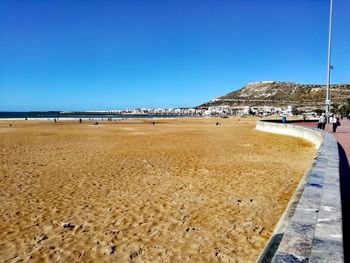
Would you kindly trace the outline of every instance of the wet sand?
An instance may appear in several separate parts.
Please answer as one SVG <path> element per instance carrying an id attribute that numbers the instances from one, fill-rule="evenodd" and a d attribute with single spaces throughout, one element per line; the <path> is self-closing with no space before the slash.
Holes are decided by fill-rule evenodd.
<path id="1" fill-rule="evenodd" d="M 95 125 L 91 123 L 65 122 L 12 121 L 13 126 L 9 128 L 9 121 L 0 121 L 0 261 L 61 262 L 254 262 L 267 241 L 300 180 L 311 164 L 316 151 L 312 144 L 300 139 L 254 131 L 255 119 L 190 119 L 156 120 L 156 124 L 152 126 L 152 120 L 131 120 L 116 122 L 105 122 Z M 218 120 L 222 125 L 215 125 Z"/>

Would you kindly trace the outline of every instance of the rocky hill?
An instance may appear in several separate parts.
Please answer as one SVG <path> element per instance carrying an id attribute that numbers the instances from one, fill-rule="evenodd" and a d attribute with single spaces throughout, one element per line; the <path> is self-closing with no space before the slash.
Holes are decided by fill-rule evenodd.
<path id="1" fill-rule="evenodd" d="M 286 82 L 264 81 L 263 82 L 251 83 L 240 89 L 210 101 L 198 107 L 221 106 L 286 106 L 291 105 L 301 107 L 313 107 L 311 108 L 323 107 L 325 103 L 326 93 L 326 85 L 301 84 Z M 350 100 L 350 84 L 338 84 L 330 86 L 331 102 L 339 104 L 347 104 Z"/>

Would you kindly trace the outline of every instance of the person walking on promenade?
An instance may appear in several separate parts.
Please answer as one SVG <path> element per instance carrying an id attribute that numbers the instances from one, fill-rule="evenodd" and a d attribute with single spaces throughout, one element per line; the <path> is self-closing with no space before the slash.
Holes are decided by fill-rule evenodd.
<path id="1" fill-rule="evenodd" d="M 330 118 L 330 123 L 332 124 L 333 132 L 336 132 L 337 127 L 340 126 L 339 118 L 335 115 L 333 113 Z"/>
<path id="2" fill-rule="evenodd" d="M 319 119 L 318 126 L 319 129 L 325 130 L 326 120 L 325 114 L 323 112 Z"/>
<path id="3" fill-rule="evenodd" d="M 321 129 L 321 120 L 322 114 L 319 118 L 319 120 L 317 126 L 318 129 Z"/>

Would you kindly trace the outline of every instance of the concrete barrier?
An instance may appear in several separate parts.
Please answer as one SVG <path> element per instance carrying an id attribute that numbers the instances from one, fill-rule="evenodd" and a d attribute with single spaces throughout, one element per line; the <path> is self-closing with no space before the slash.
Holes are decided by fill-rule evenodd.
<path id="1" fill-rule="evenodd" d="M 310 141 L 315 144 L 316 149 L 319 149 L 322 144 L 324 140 L 323 135 L 324 134 L 321 130 L 294 125 L 278 123 L 270 122 L 258 121 L 256 124 L 256 129 L 261 131 L 279 134 L 297 137 Z"/>
<path id="2" fill-rule="evenodd" d="M 340 188 L 339 175 L 339 156 L 337 143 L 334 137 L 329 134 L 317 129 L 287 124 L 258 121 L 256 125 L 256 129 L 261 131 L 292 136 L 299 137 L 312 142 L 318 150 L 317 157 L 312 166 L 299 185 L 274 231 L 265 248 L 262 252 L 257 262 L 344 262 L 343 243 Z"/>

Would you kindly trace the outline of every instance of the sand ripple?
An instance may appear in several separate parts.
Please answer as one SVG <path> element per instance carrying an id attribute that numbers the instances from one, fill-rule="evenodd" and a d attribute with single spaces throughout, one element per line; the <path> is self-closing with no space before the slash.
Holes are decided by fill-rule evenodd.
<path id="1" fill-rule="evenodd" d="M 155 125 L 143 120 L 113 123 L 106 123 L 97 129 L 91 124 L 15 122 L 12 132 L 1 132 L 0 137 L 0 259 L 6 262 L 28 261 L 41 262 L 254 262 L 272 231 L 300 179 L 312 161 L 315 151 L 311 145 L 299 139 L 261 133 L 254 130 L 254 120 L 240 120 L 230 119 L 220 121 L 223 125 L 215 126 L 216 119 L 196 120 L 162 120 Z"/>

